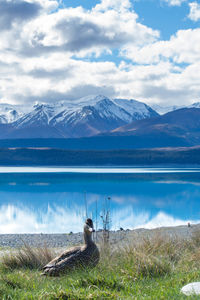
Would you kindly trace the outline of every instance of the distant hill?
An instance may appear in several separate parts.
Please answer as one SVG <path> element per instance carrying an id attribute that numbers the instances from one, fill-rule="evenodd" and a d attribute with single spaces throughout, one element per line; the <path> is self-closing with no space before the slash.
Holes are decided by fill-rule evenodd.
<path id="1" fill-rule="evenodd" d="M 107 134 L 111 136 L 132 136 L 132 139 L 135 140 L 139 137 L 144 140 L 148 141 L 150 139 L 155 139 L 153 147 L 157 147 L 159 142 L 162 146 L 166 141 L 171 147 L 170 143 L 174 143 L 174 145 L 182 144 L 189 145 L 200 145 L 200 109 L 196 108 L 184 108 L 171 112 L 167 113 L 167 114 L 146 120 L 142 120 L 137 122 L 133 122 L 127 125 L 118 128 Z"/>

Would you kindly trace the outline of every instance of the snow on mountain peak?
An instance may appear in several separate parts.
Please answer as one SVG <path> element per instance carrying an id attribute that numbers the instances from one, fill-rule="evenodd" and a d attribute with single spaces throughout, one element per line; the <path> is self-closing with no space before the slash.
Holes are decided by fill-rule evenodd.
<path id="1" fill-rule="evenodd" d="M 163 106 L 156 104 L 154 104 L 150 106 L 152 107 L 152 108 L 161 115 L 165 114 L 172 111 L 182 108 L 184 107 L 174 105 L 172 106 Z"/>
<path id="2" fill-rule="evenodd" d="M 132 99 L 131 100 L 123 99 L 109 99 L 108 97 L 101 95 L 92 95 L 73 101 L 60 101 L 52 104 L 46 103 L 36 102 L 31 110 L 22 113 L 19 109 L 14 109 L 14 107 L 6 110 L 4 106 L 4 112 L 7 111 L 7 117 L 0 113 L 0 122 L 3 123 L 12 123 L 12 127 L 17 129 L 36 128 L 48 127 L 50 131 L 54 129 L 54 133 L 58 130 L 61 135 L 73 137 L 88 136 L 102 132 L 108 131 L 136 120 L 147 118 L 157 115 L 157 113 L 151 109 L 148 105 Z M 12 118 L 8 118 L 8 111 Z M 2 111 L 0 106 L 0 112 Z"/>
<path id="3" fill-rule="evenodd" d="M 169 106 L 163 106 L 155 104 L 151 105 L 151 107 L 161 115 L 165 114 L 169 112 L 184 108 L 200 108 L 200 102 L 195 102 L 189 105 L 183 105 L 179 106 L 175 105 Z"/>
<path id="4" fill-rule="evenodd" d="M 140 102 L 136 100 L 130 99 L 131 100 L 124 99 L 120 99 L 116 98 L 118 99 L 113 99 L 113 102 L 131 114 L 133 119 L 138 120 L 153 116 L 154 115 L 156 115 L 156 112 L 152 110 L 149 106 L 142 102 Z"/>
<path id="5" fill-rule="evenodd" d="M 187 107 L 192 108 L 200 108 L 200 102 L 196 102 L 194 103 Z"/>
<path id="6" fill-rule="evenodd" d="M 11 123 L 18 119 L 22 114 L 22 112 L 18 112 L 15 105 L 11 105 L 6 103 L 1 103 L 0 106 L 0 123 L 2 124 L 6 124 Z"/>

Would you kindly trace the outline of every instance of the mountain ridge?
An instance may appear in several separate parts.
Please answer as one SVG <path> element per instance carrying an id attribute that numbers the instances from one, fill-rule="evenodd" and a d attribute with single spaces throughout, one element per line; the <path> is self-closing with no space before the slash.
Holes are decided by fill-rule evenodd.
<path id="1" fill-rule="evenodd" d="M 79 105 L 66 104 L 64 101 L 53 104 L 36 104 L 31 111 L 21 113 L 19 118 L 10 123 L 6 122 L 9 128 L 3 135 L 3 138 L 16 138 L 14 137 L 22 138 L 26 137 L 61 138 L 59 137 L 68 138 L 76 138 L 96 135 L 100 133 L 112 130 L 118 127 L 129 123 L 134 120 L 138 120 L 159 115 L 147 105 L 141 102 L 135 100 L 117 99 L 112 100 L 107 97 L 100 95 L 90 98 L 83 98 L 79 99 Z M 0 138 L 2 138 L 1 133 Z"/>

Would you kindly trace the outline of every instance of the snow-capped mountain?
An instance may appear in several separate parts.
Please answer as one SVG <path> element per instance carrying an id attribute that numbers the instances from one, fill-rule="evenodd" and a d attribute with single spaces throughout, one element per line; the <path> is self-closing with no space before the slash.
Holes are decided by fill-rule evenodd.
<path id="1" fill-rule="evenodd" d="M 150 106 L 152 107 L 151 108 L 155 110 L 158 114 L 163 115 L 169 112 L 177 110 L 184 107 L 185 106 L 176 106 L 178 105 L 170 106 L 163 106 L 155 104 L 154 104 Z"/>
<path id="2" fill-rule="evenodd" d="M 192 104 L 186 107 L 190 108 L 200 108 L 200 102 L 196 102 Z"/>
<path id="3" fill-rule="evenodd" d="M 142 102 L 137 101 L 132 99 L 131 100 L 123 99 L 114 99 L 113 102 L 128 112 L 131 116 L 132 120 L 139 120 L 148 118 L 158 115 L 158 113 L 156 113 L 154 112 L 156 111 L 146 104 Z"/>
<path id="4" fill-rule="evenodd" d="M 63 109 L 63 105 L 59 103 L 54 105 L 44 104 L 37 104 L 33 106 L 33 110 L 26 114 L 25 114 L 14 123 L 14 126 L 17 128 L 34 127 L 45 126 L 49 125 L 49 124 L 51 120 L 55 115 L 59 113 L 59 109 L 61 110 Z"/>
<path id="5" fill-rule="evenodd" d="M 9 133 L 12 138 L 16 136 L 21 138 L 26 137 L 80 137 L 96 135 L 100 133 L 109 131 L 121 126 L 131 123 L 133 121 L 153 117 L 158 115 L 154 110 L 144 103 L 135 100 L 117 99 L 111 99 L 101 95 L 82 98 L 74 102 L 64 101 L 53 104 L 37 104 L 28 112 L 16 111 L 15 118 L 11 119 L 8 118 L 2 122 L 11 124 L 13 130 Z M 3 121 L 4 114 L 1 115 Z"/>
<path id="6" fill-rule="evenodd" d="M 186 108 L 200 108 L 200 102 L 196 102 L 190 105 L 184 105 L 176 106 L 178 105 L 168 106 L 163 106 L 155 104 L 151 105 L 151 109 L 152 107 L 154 111 L 155 110 L 158 114 L 163 115 L 169 112 L 171 112 L 179 109 Z"/>
<path id="7" fill-rule="evenodd" d="M 158 117 L 160 112 L 161 115 L 169 111 L 176 111 L 181 107 L 173 106 L 169 107 L 153 106 L 153 108 L 141 102 L 131 99 L 132 100 L 122 99 L 111 99 L 101 95 L 96 96 L 88 96 L 75 101 L 61 101 L 53 104 L 41 103 L 36 103 L 33 107 L 5 104 L 0 103 L 0 123 L 1 127 L 0 136 L 1 139 L 18 138 L 71 138 L 88 137 L 107 133 L 112 131 L 117 132 L 119 127 L 128 132 L 128 128 L 127 126 L 133 122 L 140 124 L 141 120 L 150 119 L 154 122 L 153 117 Z M 186 109 L 185 114 L 191 109 L 200 108 L 200 102 L 184 107 Z M 153 109 L 154 107 L 158 112 Z"/>
<path id="8" fill-rule="evenodd" d="M 111 100 L 105 97 L 100 99 L 98 96 L 98 100 L 95 104 L 94 98 L 91 105 L 83 106 L 78 108 L 73 111 L 69 111 L 68 108 L 57 115 L 51 120 L 50 125 L 65 131 L 67 135 L 71 137 L 90 136 L 95 135 L 102 132 L 111 130 L 112 129 L 118 127 L 119 124 L 126 124 L 132 121 L 132 116 L 126 111 L 122 108 L 118 106 Z"/>
<path id="9" fill-rule="evenodd" d="M 22 114 L 22 112 L 18 112 L 18 110 L 16 106 L 15 105 L 5 104 L 0 103 L 0 124 L 6 124 L 11 123 L 18 119 Z"/>

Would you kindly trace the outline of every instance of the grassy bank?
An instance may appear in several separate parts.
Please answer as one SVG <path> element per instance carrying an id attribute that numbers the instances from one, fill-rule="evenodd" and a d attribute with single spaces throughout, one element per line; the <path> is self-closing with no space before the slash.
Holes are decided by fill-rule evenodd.
<path id="1" fill-rule="evenodd" d="M 189 298 L 179 293 L 181 288 L 185 284 L 195 281 L 200 281 L 200 234 L 198 233 L 193 237 L 192 241 L 184 241 L 179 239 L 173 240 L 156 236 L 151 239 L 144 239 L 140 244 L 132 244 L 132 242 L 125 247 L 119 247 L 115 249 L 107 247 L 101 247 L 101 260 L 99 264 L 95 269 L 80 271 L 54 278 L 40 276 L 40 267 L 56 254 L 46 249 L 32 249 L 28 247 L 23 250 L 9 254 L 1 259 L 0 270 L 0 298 L 3 299 L 185 299 Z M 192 297 L 192 299 L 199 299 L 199 297 Z"/>

